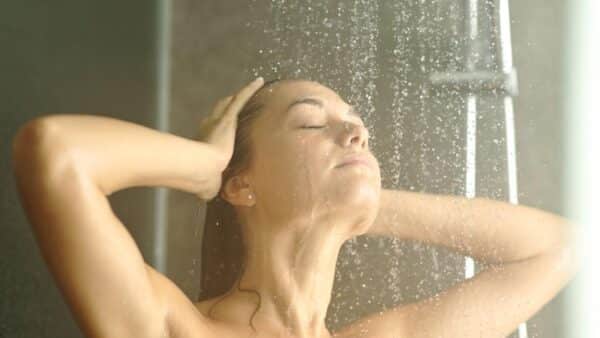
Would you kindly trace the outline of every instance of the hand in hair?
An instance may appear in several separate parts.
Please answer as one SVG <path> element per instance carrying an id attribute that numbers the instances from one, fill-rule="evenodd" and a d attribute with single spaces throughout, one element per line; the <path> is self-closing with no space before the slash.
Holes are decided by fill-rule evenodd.
<path id="1" fill-rule="evenodd" d="M 198 141 L 210 146 L 214 151 L 214 157 L 209 160 L 215 161 L 218 169 L 218 174 L 213 177 L 204 185 L 204 189 L 196 194 L 200 199 L 209 200 L 216 196 L 221 186 L 221 173 L 226 169 L 228 164 L 232 157 L 236 131 L 238 114 L 247 102 L 259 88 L 263 85 L 264 81 L 261 76 L 241 89 L 233 96 L 228 96 L 219 100 L 215 105 L 211 114 L 200 122 L 200 136 Z"/>

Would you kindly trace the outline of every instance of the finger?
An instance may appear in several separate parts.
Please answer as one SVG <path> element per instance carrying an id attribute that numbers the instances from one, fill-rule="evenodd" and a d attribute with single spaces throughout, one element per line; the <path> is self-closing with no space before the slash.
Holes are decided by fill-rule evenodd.
<path id="1" fill-rule="evenodd" d="M 227 97 L 220 99 L 215 106 L 214 110 L 209 117 L 205 119 L 200 123 L 199 130 L 201 137 L 208 137 L 214 132 L 220 133 L 221 131 L 229 128 L 230 123 L 226 116 L 226 109 L 229 104 L 233 100 L 234 96 L 227 96 Z"/>
<path id="2" fill-rule="evenodd" d="M 216 103 L 210 116 L 211 119 L 216 119 L 222 116 L 226 108 L 232 100 L 234 96 L 228 96 L 224 98 L 223 98 Z"/>
<path id="3" fill-rule="evenodd" d="M 212 112 L 207 117 L 201 118 L 198 124 L 200 131 L 204 131 L 204 129 L 211 125 L 222 116 L 224 111 L 227 106 L 232 100 L 233 96 L 228 96 L 221 99 L 217 102 L 213 108 Z"/>
<path id="4" fill-rule="evenodd" d="M 229 119 L 234 119 L 239 111 L 264 83 L 263 77 L 259 77 L 247 85 L 243 88 L 235 95 L 233 99 L 227 107 L 224 113 L 225 117 Z"/>

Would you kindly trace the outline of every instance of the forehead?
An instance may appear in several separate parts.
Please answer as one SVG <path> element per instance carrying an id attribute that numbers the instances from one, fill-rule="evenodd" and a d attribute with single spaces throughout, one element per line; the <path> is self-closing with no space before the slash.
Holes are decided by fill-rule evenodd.
<path id="1" fill-rule="evenodd" d="M 336 92 L 329 88 L 316 82 L 300 80 L 287 80 L 275 84 L 265 89 L 263 96 L 264 107 L 277 115 L 282 115 L 287 109 L 290 104 L 300 99 L 310 97 L 319 99 L 327 105 L 335 105 L 344 104 L 345 102 Z"/>

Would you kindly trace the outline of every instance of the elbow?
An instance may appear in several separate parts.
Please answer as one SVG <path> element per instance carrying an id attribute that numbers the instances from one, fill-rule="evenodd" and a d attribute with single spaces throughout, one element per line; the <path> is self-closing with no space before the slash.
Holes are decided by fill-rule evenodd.
<path id="1" fill-rule="evenodd" d="M 13 171 L 17 174 L 23 169 L 31 166 L 26 165 L 39 160 L 40 154 L 40 149 L 43 148 L 42 144 L 46 141 L 49 127 L 47 121 L 43 118 L 37 118 L 27 122 L 18 129 L 12 141 L 11 156 Z"/>
<path id="2" fill-rule="evenodd" d="M 13 153 L 17 150 L 28 144 L 35 140 L 38 140 L 41 134 L 41 130 L 48 126 L 47 120 L 42 117 L 39 117 L 28 121 L 19 128 L 13 138 L 12 143 L 12 147 Z"/>
<path id="3" fill-rule="evenodd" d="M 560 216 L 557 225 L 556 238 L 551 246 L 541 254 L 537 256 L 548 257 L 553 260 L 552 266 L 554 271 L 563 271 L 568 278 L 572 278 L 577 271 L 581 268 L 582 260 L 581 262 L 582 254 L 580 251 L 580 247 L 577 243 L 580 229 L 578 225 Z"/>
<path id="4" fill-rule="evenodd" d="M 581 227 L 570 220 L 556 215 L 557 220 L 556 224 L 556 234 L 552 245 L 550 251 L 566 249 L 574 251 L 577 247 L 577 241 L 578 233 Z"/>
<path id="5" fill-rule="evenodd" d="M 56 131 L 58 127 L 57 117 L 61 116 L 61 114 L 46 114 L 48 115 L 43 115 L 30 120 L 23 124 L 17 131 L 12 141 L 12 149 L 13 153 L 17 150 L 24 148 L 29 148 L 40 145 L 43 140 L 45 142 L 58 134 Z"/>
<path id="6" fill-rule="evenodd" d="M 571 273 L 574 274 L 581 268 L 583 254 L 579 240 L 582 236 L 581 229 L 582 231 L 581 225 L 566 219 L 563 219 L 563 234 L 558 249 L 562 252 L 563 260 L 567 260 L 571 266 Z"/>
<path id="7" fill-rule="evenodd" d="M 64 158 L 64 156 L 58 156 L 64 152 L 57 139 L 57 134 L 56 127 L 48 117 L 44 116 L 29 121 L 20 127 L 13 138 L 11 146 L 11 162 L 13 173 L 17 178 L 23 175 L 28 176 L 32 174 L 39 174 L 41 171 L 46 172 L 52 168 L 56 167 L 58 163 L 65 163 L 59 159 Z"/>

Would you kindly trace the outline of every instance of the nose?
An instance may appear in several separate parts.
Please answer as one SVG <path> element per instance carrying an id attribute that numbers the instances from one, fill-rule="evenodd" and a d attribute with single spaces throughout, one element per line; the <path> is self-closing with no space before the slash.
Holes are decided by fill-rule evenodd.
<path id="1" fill-rule="evenodd" d="M 344 132 L 343 133 L 343 144 L 345 147 L 354 145 L 358 146 L 363 149 L 368 147 L 368 140 L 369 134 L 367 128 L 359 124 L 350 122 L 344 120 L 343 125 Z"/>

